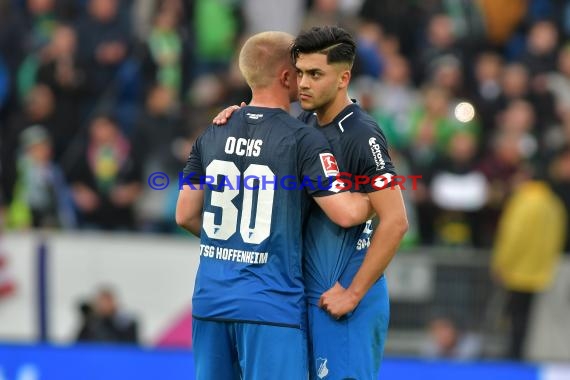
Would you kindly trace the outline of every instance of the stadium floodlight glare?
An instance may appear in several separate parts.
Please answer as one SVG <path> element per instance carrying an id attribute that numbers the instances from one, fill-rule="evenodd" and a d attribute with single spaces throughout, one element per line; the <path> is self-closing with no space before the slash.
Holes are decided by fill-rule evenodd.
<path id="1" fill-rule="evenodd" d="M 457 120 L 463 123 L 466 123 L 472 121 L 475 116 L 475 109 L 471 103 L 467 102 L 461 102 L 455 107 L 454 114 Z"/>

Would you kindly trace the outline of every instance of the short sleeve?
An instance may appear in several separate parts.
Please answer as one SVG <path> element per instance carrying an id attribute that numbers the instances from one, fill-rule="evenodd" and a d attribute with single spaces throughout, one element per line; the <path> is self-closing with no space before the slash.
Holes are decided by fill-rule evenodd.
<path id="1" fill-rule="evenodd" d="M 371 123 L 366 125 L 363 131 L 354 136 L 351 146 L 350 153 L 353 156 L 351 161 L 357 161 L 359 175 L 366 175 L 370 179 L 362 187 L 363 192 L 368 193 L 380 190 L 387 187 L 396 173 L 395 169 L 388 151 L 388 145 L 385 136 L 376 123 Z"/>
<path id="2" fill-rule="evenodd" d="M 305 127 L 300 129 L 298 136 L 298 162 L 300 186 L 306 190 L 310 195 L 315 197 L 332 195 L 337 193 L 342 190 L 333 184 L 334 178 L 338 176 L 339 172 L 339 168 L 335 157 L 331 151 L 330 146 L 325 137 L 318 131 L 311 127 Z"/>
<path id="3" fill-rule="evenodd" d="M 187 181 L 193 184 L 200 184 L 201 178 L 204 178 L 205 174 L 204 169 L 202 164 L 201 151 L 201 143 L 203 139 L 203 134 L 193 143 L 192 149 L 188 158 L 183 172 L 185 181 Z"/>

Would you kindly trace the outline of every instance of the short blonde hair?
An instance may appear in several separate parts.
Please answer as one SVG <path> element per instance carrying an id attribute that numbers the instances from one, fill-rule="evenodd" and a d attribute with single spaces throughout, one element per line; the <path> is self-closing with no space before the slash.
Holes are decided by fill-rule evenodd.
<path id="1" fill-rule="evenodd" d="M 278 75 L 280 70 L 287 64 L 292 64 L 290 58 L 290 50 L 294 37 L 286 32 L 269 31 L 256 34 L 249 38 L 244 44 L 240 52 L 239 59 L 239 68 L 247 83 L 252 89 L 268 87 Z"/>

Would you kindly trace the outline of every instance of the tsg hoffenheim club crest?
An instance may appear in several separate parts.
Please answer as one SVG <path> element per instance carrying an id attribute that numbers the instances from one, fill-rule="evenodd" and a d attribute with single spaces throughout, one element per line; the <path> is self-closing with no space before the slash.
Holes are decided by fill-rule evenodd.
<path id="1" fill-rule="evenodd" d="M 325 378 L 328 375 L 329 371 L 327 367 L 327 363 L 328 359 L 319 357 L 316 360 L 317 376 L 321 379 Z"/>

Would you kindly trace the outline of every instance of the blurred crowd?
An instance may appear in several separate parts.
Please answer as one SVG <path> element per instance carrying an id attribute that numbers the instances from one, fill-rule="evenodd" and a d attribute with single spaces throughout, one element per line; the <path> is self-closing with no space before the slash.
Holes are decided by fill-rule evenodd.
<path id="1" fill-rule="evenodd" d="M 570 207 L 570 43 L 570 0 L 199 0 L 0 0 L 0 203 L 7 228 L 76 228 L 177 233 L 173 213 L 178 191 L 176 184 L 194 139 L 223 107 L 249 100 L 250 93 L 236 67 L 236 55 L 245 36 L 264 30 L 283 30 L 294 34 L 313 25 L 338 24 L 351 31 L 359 44 L 350 92 L 376 119 L 387 136 L 399 173 L 423 176 L 416 189 L 404 191 L 411 227 L 404 244 L 491 247 L 506 200 L 524 183 L 541 180 L 569 211 Z M 148 175 L 159 170 L 172 179 L 168 190 L 154 191 L 147 184 Z"/>

